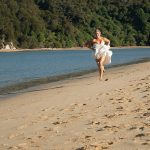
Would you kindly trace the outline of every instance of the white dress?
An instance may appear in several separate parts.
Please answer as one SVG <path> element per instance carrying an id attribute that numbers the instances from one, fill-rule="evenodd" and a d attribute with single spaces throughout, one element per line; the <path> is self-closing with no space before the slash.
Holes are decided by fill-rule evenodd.
<path id="1" fill-rule="evenodd" d="M 102 40 L 101 44 L 94 44 L 92 48 L 94 51 L 94 58 L 97 59 L 98 59 L 102 56 L 106 56 L 105 59 L 104 64 L 110 64 L 111 62 L 112 51 L 108 50 L 110 49 L 110 45 L 105 45 L 105 44 Z"/>

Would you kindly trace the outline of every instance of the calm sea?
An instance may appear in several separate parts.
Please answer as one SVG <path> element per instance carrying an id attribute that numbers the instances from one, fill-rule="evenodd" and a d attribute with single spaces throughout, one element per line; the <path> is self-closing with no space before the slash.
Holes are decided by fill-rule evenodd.
<path id="1" fill-rule="evenodd" d="M 67 51 L 63 50 L 61 51 L 26 51 L 22 52 L 4 53 L 0 53 L 0 94 L 2 94 L 21 89 L 29 87 L 34 85 L 38 85 L 44 83 L 55 81 L 69 77 L 78 75 L 89 72 L 95 70 L 96 70 L 96 64 L 92 56 L 92 51 L 88 50 L 83 51 L 73 50 Z M 123 48 L 121 49 L 110 49 L 113 51 L 112 62 L 108 67 L 112 67 L 112 66 L 135 62 L 145 58 L 150 59 L 150 48 L 133 48 L 127 49 Z"/>

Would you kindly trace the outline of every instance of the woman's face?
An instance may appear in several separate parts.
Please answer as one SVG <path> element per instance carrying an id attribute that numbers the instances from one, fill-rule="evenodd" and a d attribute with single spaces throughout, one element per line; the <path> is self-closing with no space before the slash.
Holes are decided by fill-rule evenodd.
<path id="1" fill-rule="evenodd" d="M 101 32 L 100 31 L 96 31 L 96 37 L 100 37 L 101 36 Z"/>

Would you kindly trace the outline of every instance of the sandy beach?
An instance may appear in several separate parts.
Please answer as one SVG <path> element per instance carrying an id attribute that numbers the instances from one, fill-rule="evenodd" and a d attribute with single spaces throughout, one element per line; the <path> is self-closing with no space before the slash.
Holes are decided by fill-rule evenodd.
<path id="1" fill-rule="evenodd" d="M 0 150 L 8 150 L 6 149 L 14 150 L 18 149 L 25 150 L 101 150 L 105 149 L 112 150 L 150 150 L 150 62 L 143 62 L 145 63 L 132 64 L 124 66 L 116 67 L 106 70 L 103 81 L 98 81 L 98 72 L 89 74 L 71 79 L 51 85 L 47 84 L 42 86 L 38 89 L 33 91 L 21 93 L 5 98 L 0 97 Z"/>

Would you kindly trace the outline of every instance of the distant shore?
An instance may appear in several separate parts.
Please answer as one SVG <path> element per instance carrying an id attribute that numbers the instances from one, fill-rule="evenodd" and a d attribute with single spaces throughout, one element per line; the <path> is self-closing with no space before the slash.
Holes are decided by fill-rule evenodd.
<path id="1" fill-rule="evenodd" d="M 73 47 L 69 48 L 39 48 L 27 49 L 23 49 L 19 48 L 14 50 L 8 49 L 0 49 L 0 52 L 14 52 L 29 51 L 39 51 L 46 50 L 51 51 L 55 50 L 53 51 L 60 50 L 90 50 L 90 48 L 84 47 Z M 115 49 L 128 48 L 150 48 L 150 46 L 120 46 L 118 47 L 111 47 L 111 49 Z"/>
<path id="2" fill-rule="evenodd" d="M 26 51 L 39 51 L 46 50 L 51 51 L 55 50 L 53 51 L 60 50 L 89 50 L 89 48 L 85 47 L 74 47 L 70 48 L 40 48 L 26 49 L 21 49 L 19 48 L 14 50 L 8 49 L 0 49 L 0 52 L 13 52 Z"/>

